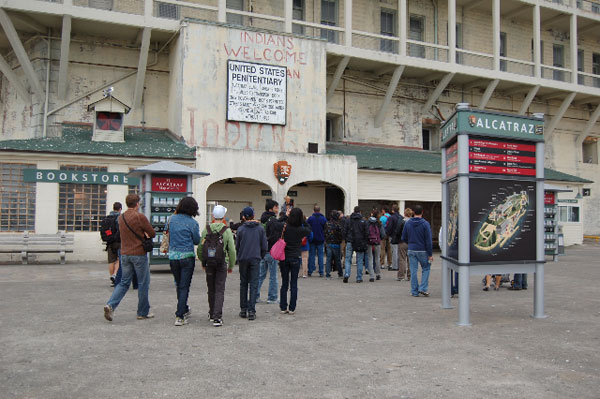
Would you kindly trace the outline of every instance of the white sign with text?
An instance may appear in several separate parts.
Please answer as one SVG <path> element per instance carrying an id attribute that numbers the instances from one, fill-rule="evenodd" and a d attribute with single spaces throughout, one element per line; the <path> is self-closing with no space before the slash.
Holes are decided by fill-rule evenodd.
<path id="1" fill-rule="evenodd" d="M 281 125 L 286 125 L 287 103 L 287 68 L 285 67 L 228 60 L 228 75 L 227 120 L 244 122 Z"/>

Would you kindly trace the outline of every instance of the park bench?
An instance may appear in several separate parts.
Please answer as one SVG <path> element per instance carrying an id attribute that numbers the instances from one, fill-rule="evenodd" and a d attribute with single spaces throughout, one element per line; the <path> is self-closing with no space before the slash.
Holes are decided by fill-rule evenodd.
<path id="1" fill-rule="evenodd" d="M 600 235 L 584 235 L 584 239 L 592 239 L 596 241 L 598 243 L 600 240 Z"/>
<path id="2" fill-rule="evenodd" d="M 0 235 L 0 253 L 21 253 L 22 264 L 28 264 L 28 255 L 31 253 L 59 253 L 61 258 L 61 264 L 65 264 L 66 252 L 73 253 L 74 238 L 73 234 L 67 234 L 63 231 L 53 234 L 33 234 L 27 231 L 16 234 L 4 234 Z"/>

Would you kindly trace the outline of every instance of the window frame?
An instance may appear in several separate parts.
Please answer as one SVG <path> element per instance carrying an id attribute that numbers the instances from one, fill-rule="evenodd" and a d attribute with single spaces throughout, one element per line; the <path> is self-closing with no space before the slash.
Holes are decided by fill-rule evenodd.
<path id="1" fill-rule="evenodd" d="M 558 205 L 558 221 L 561 223 L 581 223 L 581 211 L 579 205 Z M 573 220 L 575 214 L 577 220 Z M 575 209 L 577 212 L 573 213 Z M 567 216 L 564 219 L 563 216 Z M 563 215 L 563 211 L 565 212 Z"/>
<path id="2" fill-rule="evenodd" d="M 38 165 L 29 163 L 15 162 L 6 161 L 8 162 L 0 162 L 0 185 L 2 188 L 0 195 L 0 232 L 12 232 L 35 231 L 37 183 L 33 182 L 24 182 L 23 177 L 25 169 L 35 169 Z M 10 178 L 5 180 L 6 175 Z"/>
<path id="3" fill-rule="evenodd" d="M 386 36 L 397 37 L 397 14 L 396 10 L 389 9 L 385 8 L 380 8 L 380 34 Z M 394 53 L 398 53 L 398 42 L 392 40 L 380 39 L 380 51 Z M 384 15 L 385 13 L 391 17 L 391 31 L 384 31 L 383 23 Z"/>
<path id="4" fill-rule="evenodd" d="M 426 18 L 424 15 L 414 14 L 410 14 L 409 17 L 408 32 L 408 36 L 410 40 L 425 42 L 426 40 Z M 426 58 L 426 50 L 425 46 L 417 45 L 411 43 L 409 46 L 409 55 L 413 57 L 420 58 Z M 420 21 L 421 27 L 420 31 L 412 31 L 412 20 Z M 419 39 L 413 37 L 413 33 L 419 33 L 420 35 Z"/>

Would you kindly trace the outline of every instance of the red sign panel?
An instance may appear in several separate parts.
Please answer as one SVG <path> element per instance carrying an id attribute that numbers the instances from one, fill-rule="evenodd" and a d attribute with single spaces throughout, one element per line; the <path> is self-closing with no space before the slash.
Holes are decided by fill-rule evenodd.
<path id="1" fill-rule="evenodd" d="M 553 205 L 556 203 L 555 192 L 549 191 L 545 191 L 544 196 L 544 204 L 549 205 Z"/>
<path id="2" fill-rule="evenodd" d="M 536 176 L 536 171 L 535 146 L 527 143 L 498 141 L 494 140 L 478 139 L 469 139 L 469 173 L 495 174 L 521 176 Z"/>
<path id="3" fill-rule="evenodd" d="M 458 173 L 458 155 L 457 151 L 458 145 L 456 142 L 451 146 L 446 149 L 446 178 L 450 178 L 454 176 Z"/>
<path id="4" fill-rule="evenodd" d="M 172 177 L 156 176 L 152 176 L 152 191 L 159 192 L 175 192 L 182 193 L 187 192 L 187 177 Z"/>

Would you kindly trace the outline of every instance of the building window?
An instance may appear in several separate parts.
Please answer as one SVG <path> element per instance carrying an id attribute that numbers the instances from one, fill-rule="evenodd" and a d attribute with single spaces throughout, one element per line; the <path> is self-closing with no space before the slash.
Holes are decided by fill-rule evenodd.
<path id="1" fill-rule="evenodd" d="M 24 169 L 34 168 L 37 166 L 32 164 L 8 163 L 0 163 L 0 187 L 2 187 L 0 198 L 0 231 L 22 231 L 35 229 L 35 209 L 36 183 L 23 181 L 23 173 Z"/>
<path id="2" fill-rule="evenodd" d="M 113 8 L 113 0 L 89 0 L 88 3 L 89 7 L 94 8 L 106 10 L 112 10 Z"/>
<path id="3" fill-rule="evenodd" d="M 595 137 L 586 137 L 582 144 L 582 161 L 585 163 L 594 164 L 598 164 L 598 143 L 597 145 L 598 139 Z"/>
<path id="4" fill-rule="evenodd" d="M 238 25 L 244 25 L 243 16 L 238 14 L 227 13 L 226 17 L 227 23 Z M 226 8 L 234 10 L 244 11 L 243 0 L 226 0 Z"/>
<path id="5" fill-rule="evenodd" d="M 425 17 L 417 15 L 410 15 L 409 40 L 420 41 L 424 41 L 424 37 Z M 413 57 L 425 58 L 425 47 L 420 45 L 409 44 L 409 55 Z"/>
<path id="6" fill-rule="evenodd" d="M 68 231 L 98 231 L 101 219 L 105 216 L 106 210 L 107 185 L 86 184 L 59 183 L 59 202 L 58 229 Z M 70 166 L 61 166 L 60 170 L 65 170 L 95 172 L 104 172 L 108 169 L 105 167 L 98 167 L 76 166 L 68 165 Z"/>
<path id="7" fill-rule="evenodd" d="M 578 222 L 580 221 L 579 212 L 580 208 L 577 206 L 559 206 L 559 221 L 562 222 Z"/>
<path id="8" fill-rule="evenodd" d="M 422 149 L 425 150 L 431 150 L 431 134 L 429 129 L 422 129 Z"/>
<path id="9" fill-rule="evenodd" d="M 380 29 L 381 35 L 388 36 L 396 36 L 396 12 L 392 10 L 381 10 L 380 21 Z M 388 40 L 382 39 L 380 43 L 380 50 L 385 52 L 398 53 L 398 43 L 393 40 Z"/>
<path id="10" fill-rule="evenodd" d="M 321 24 L 326 25 L 333 26 L 337 26 L 338 20 L 338 7 L 337 0 L 321 0 Z M 328 42 L 337 43 L 337 32 L 335 31 L 325 29 L 321 29 L 321 37 L 327 40 Z"/>
<path id="11" fill-rule="evenodd" d="M 584 50 L 579 49 L 577 55 L 577 70 L 580 72 L 584 72 Z M 580 74 L 578 74 L 578 84 L 583 85 L 585 84 L 585 76 Z"/>
<path id="12" fill-rule="evenodd" d="M 600 75 L 600 54 L 598 53 L 593 53 L 592 56 L 592 74 L 599 75 Z M 596 87 L 600 87 L 600 78 L 594 78 L 594 86 Z"/>
<path id="13" fill-rule="evenodd" d="M 180 17 L 179 6 L 172 4 L 166 3 L 156 2 L 156 15 L 161 18 L 174 19 L 178 20 Z"/>
<path id="14" fill-rule="evenodd" d="M 591 8 L 592 12 L 596 13 L 600 13 L 600 4 L 594 3 L 592 3 Z"/>
<path id="15" fill-rule="evenodd" d="M 304 11 L 305 9 L 304 4 L 304 0 L 293 0 L 292 19 L 297 20 L 304 21 Z M 304 26 L 293 24 L 292 27 L 292 32 L 295 34 L 304 34 L 305 30 Z"/>
<path id="16" fill-rule="evenodd" d="M 554 44 L 553 47 L 553 67 L 564 68 L 564 45 Z M 553 80 L 564 81 L 564 72 L 557 70 L 553 70 Z"/>
<path id="17" fill-rule="evenodd" d="M 328 114 L 326 117 L 326 142 L 338 142 L 343 140 L 342 127 L 342 119 L 340 115 Z"/>
<path id="18" fill-rule="evenodd" d="M 500 32 L 500 57 L 507 57 L 507 37 L 506 32 Z M 500 66 L 499 66 L 501 71 L 507 71 L 507 61 L 501 59 L 500 62 Z"/>

